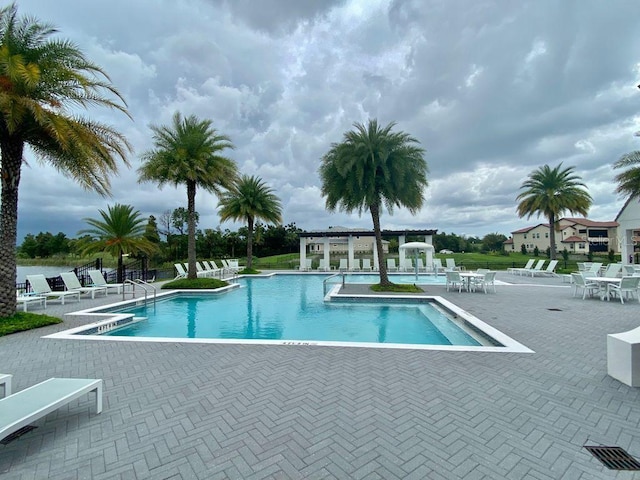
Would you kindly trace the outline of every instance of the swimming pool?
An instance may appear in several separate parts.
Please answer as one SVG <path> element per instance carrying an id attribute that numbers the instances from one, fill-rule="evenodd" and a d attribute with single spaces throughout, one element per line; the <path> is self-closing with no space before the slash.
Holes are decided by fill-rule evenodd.
<path id="1" fill-rule="evenodd" d="M 190 292 L 167 294 L 155 304 L 151 302 L 146 306 L 130 302 L 105 309 L 104 307 L 73 313 L 79 315 L 96 315 L 110 319 L 52 335 L 56 338 L 86 338 L 106 340 L 199 342 L 204 343 L 259 343 L 354 346 L 375 346 L 385 348 L 438 348 L 451 349 L 484 348 L 511 349 L 509 337 L 500 340 L 501 332 L 485 333 L 489 326 L 438 297 L 404 298 L 384 298 L 376 296 L 360 299 L 332 293 L 326 297 L 334 301 L 324 301 L 323 282 L 328 275 L 272 275 L 267 278 L 244 278 L 239 280 L 239 288 L 231 289 L 223 294 L 206 294 Z"/>

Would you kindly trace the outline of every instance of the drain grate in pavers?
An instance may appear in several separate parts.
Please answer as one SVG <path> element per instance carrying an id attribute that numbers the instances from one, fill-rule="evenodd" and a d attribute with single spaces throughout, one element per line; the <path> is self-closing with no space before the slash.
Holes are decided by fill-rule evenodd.
<path id="1" fill-rule="evenodd" d="M 618 470 L 625 470 L 629 471 L 634 470 L 640 470 L 640 463 L 635 458 L 630 455 L 621 447 L 607 446 L 584 446 L 590 453 L 609 469 Z"/>
<path id="2" fill-rule="evenodd" d="M 15 440 L 21 436 L 38 427 L 32 425 L 28 425 L 20 429 L 9 435 L 0 441 L 0 444 L 6 445 Z"/>
<path id="3" fill-rule="evenodd" d="M 546 310 L 553 311 L 562 311 L 561 309 L 557 308 L 549 308 Z"/>

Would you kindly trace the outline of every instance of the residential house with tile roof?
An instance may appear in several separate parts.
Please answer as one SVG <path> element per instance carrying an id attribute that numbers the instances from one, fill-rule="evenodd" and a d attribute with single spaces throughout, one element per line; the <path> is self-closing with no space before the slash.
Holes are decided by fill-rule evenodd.
<path id="1" fill-rule="evenodd" d="M 584 218 L 575 218 L 563 217 L 556 223 L 556 251 L 561 253 L 565 248 L 572 254 L 584 254 L 600 252 L 607 252 L 612 249 L 615 253 L 620 253 L 620 247 L 617 237 L 618 221 L 595 221 Z M 512 237 L 503 245 L 507 251 L 520 252 L 523 244 L 528 252 L 533 252 L 537 246 L 539 252 L 544 252 L 549 246 L 550 229 L 548 223 L 541 223 L 511 232 Z"/>

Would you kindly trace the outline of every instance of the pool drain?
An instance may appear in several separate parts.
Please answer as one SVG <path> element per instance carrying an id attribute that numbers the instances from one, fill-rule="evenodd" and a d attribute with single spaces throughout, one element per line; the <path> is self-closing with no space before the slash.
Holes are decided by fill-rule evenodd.
<path id="1" fill-rule="evenodd" d="M 635 458 L 630 455 L 621 447 L 609 446 L 585 446 L 583 447 L 586 449 L 605 466 L 610 469 L 615 470 L 635 471 L 640 470 L 640 463 Z"/>

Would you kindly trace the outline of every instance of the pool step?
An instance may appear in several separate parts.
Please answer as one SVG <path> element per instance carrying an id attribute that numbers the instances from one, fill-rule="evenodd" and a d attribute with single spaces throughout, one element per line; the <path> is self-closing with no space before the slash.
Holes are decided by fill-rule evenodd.
<path id="1" fill-rule="evenodd" d="M 133 322 L 143 321 L 148 319 L 148 317 L 134 316 L 132 319 Z"/>

